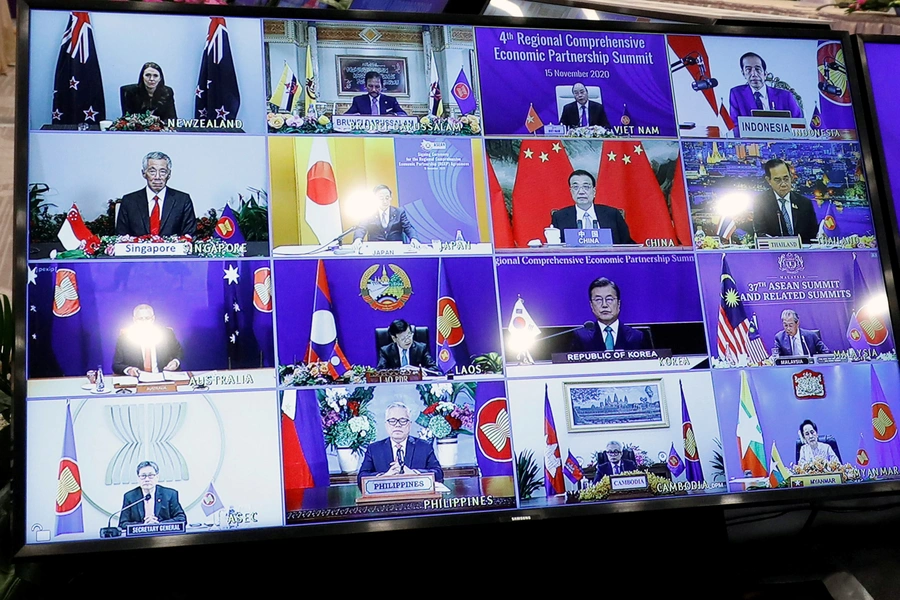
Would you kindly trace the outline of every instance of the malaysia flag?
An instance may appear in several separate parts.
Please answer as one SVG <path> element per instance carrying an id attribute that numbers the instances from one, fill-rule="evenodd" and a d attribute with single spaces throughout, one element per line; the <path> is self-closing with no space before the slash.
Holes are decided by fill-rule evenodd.
<path id="1" fill-rule="evenodd" d="M 547 386 L 545 383 L 545 408 L 544 431 L 545 437 L 544 460 L 545 490 L 548 497 L 565 493 L 562 463 L 557 434 L 549 399 Z"/>
<path id="2" fill-rule="evenodd" d="M 338 193 L 327 138 L 317 137 L 312 142 L 309 158 L 306 185 L 305 220 L 316 236 L 319 243 L 323 244 L 338 237 L 342 231 L 340 206 L 338 200 Z"/>
<path id="3" fill-rule="evenodd" d="M 759 364 L 768 358 L 768 353 L 765 349 L 755 326 L 748 317 L 744 308 L 736 282 L 732 276 L 724 254 L 723 253 L 722 265 L 720 305 L 719 310 L 717 332 L 717 341 L 718 357 L 734 366 L 736 365 Z"/>
<path id="4" fill-rule="evenodd" d="M 306 360 L 307 364 L 317 362 L 327 362 L 328 370 L 332 377 L 337 378 L 350 369 L 350 365 L 340 347 L 337 337 L 337 328 L 333 313 L 329 287 L 326 275 L 324 261 L 319 260 L 317 267 L 316 285 L 309 347 L 307 353 Z"/>
<path id="5" fill-rule="evenodd" d="M 232 120 L 237 118 L 241 100 L 225 19 L 221 17 L 211 17 L 204 50 L 201 60 L 198 82 L 195 92 L 195 118 L 202 119 Z"/>
<path id="6" fill-rule="evenodd" d="M 56 503 L 56 535 L 75 533 L 83 533 L 84 529 L 82 507 L 82 492 L 80 472 L 78 465 L 70 404 L 66 402 L 66 418 L 63 445 L 58 471 L 58 479 Z"/>
<path id="7" fill-rule="evenodd" d="M 98 123 L 106 118 L 104 97 L 101 73 L 94 42 L 89 12 L 72 12 L 66 29 L 63 35 L 55 72 L 52 106 L 52 123 L 60 124 Z"/>

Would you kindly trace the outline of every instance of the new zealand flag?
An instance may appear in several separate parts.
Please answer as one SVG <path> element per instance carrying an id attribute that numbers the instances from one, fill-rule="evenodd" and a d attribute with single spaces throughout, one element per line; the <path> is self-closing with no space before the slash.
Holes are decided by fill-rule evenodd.
<path id="1" fill-rule="evenodd" d="M 237 118 L 240 105 L 240 96 L 225 18 L 211 16 L 206 44 L 201 61 L 197 87 L 195 91 L 195 118 L 200 119 L 232 120 Z"/>
<path id="2" fill-rule="evenodd" d="M 100 68 L 95 47 L 89 13 L 85 12 L 72 12 L 62 40 L 56 67 L 52 107 L 52 124 L 98 123 L 106 119 L 104 95 Z"/>

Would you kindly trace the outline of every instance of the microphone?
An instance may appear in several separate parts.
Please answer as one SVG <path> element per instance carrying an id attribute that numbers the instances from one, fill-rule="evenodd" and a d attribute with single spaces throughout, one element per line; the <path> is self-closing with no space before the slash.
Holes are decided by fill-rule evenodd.
<path id="1" fill-rule="evenodd" d="M 589 331 L 593 331 L 596 327 L 596 323 L 593 321 L 586 321 L 584 324 L 565 330 L 561 332 L 555 333 L 542 338 L 538 338 L 538 339 L 534 341 L 540 341 L 567 334 L 583 328 Z"/>
<path id="2" fill-rule="evenodd" d="M 842 94 L 841 89 L 829 81 L 818 82 L 818 88 L 823 92 L 833 95 L 838 95 L 838 96 Z"/>
<path id="3" fill-rule="evenodd" d="M 319 252 L 327 248 L 331 244 L 340 240 L 345 236 L 351 233 L 356 231 L 360 227 L 353 226 L 327 242 L 312 250 L 308 252 L 303 253 L 300 255 L 304 255 L 313 254 Z"/>
<path id="4" fill-rule="evenodd" d="M 718 86 L 718 80 L 714 78 L 702 78 L 690 84 L 694 91 L 701 91 L 714 88 Z"/>
<path id="5" fill-rule="evenodd" d="M 121 536 L 121 530 L 117 527 L 111 527 L 111 519 L 115 516 L 132 507 L 151 499 L 151 496 L 148 492 L 146 495 L 116 512 L 111 514 L 109 518 L 107 527 L 101 528 L 100 531 L 100 539 L 112 538 Z"/>
<path id="6" fill-rule="evenodd" d="M 403 474 L 404 472 L 404 468 L 405 466 L 403 458 L 403 450 L 399 448 L 397 448 L 396 455 L 398 464 L 400 465 L 400 473 Z"/>

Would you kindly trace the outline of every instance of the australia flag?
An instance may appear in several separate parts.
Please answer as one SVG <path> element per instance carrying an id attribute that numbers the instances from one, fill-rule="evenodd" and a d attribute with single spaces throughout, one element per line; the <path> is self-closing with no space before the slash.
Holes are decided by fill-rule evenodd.
<path id="1" fill-rule="evenodd" d="M 97 123 L 106 119 L 104 95 L 100 68 L 97 56 L 89 12 L 72 12 L 66 29 L 63 35 L 55 73 L 52 107 L 52 124 L 63 124 Z"/>
<path id="2" fill-rule="evenodd" d="M 232 120 L 237 118 L 240 105 L 240 96 L 225 18 L 211 17 L 206 43 L 201 61 L 198 82 L 195 92 L 195 118 L 200 119 Z"/>

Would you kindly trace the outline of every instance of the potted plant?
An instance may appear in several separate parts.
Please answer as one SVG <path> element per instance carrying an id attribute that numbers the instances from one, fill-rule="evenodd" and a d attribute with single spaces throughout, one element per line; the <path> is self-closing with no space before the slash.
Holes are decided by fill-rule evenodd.
<path id="1" fill-rule="evenodd" d="M 458 461 L 458 435 L 472 435 L 474 430 L 474 395 L 476 383 L 436 383 L 416 386 L 425 407 L 415 420 L 422 428 L 420 435 L 423 439 L 435 441 L 435 453 L 441 466 L 445 468 L 455 466 Z"/>
<path id="2" fill-rule="evenodd" d="M 374 416 L 368 406 L 374 394 L 374 387 L 358 387 L 351 390 L 344 388 L 333 388 L 316 391 L 325 442 L 328 448 L 336 450 L 341 471 L 345 473 L 352 473 L 357 471 L 363 453 L 366 447 L 376 439 L 376 424 Z"/>

